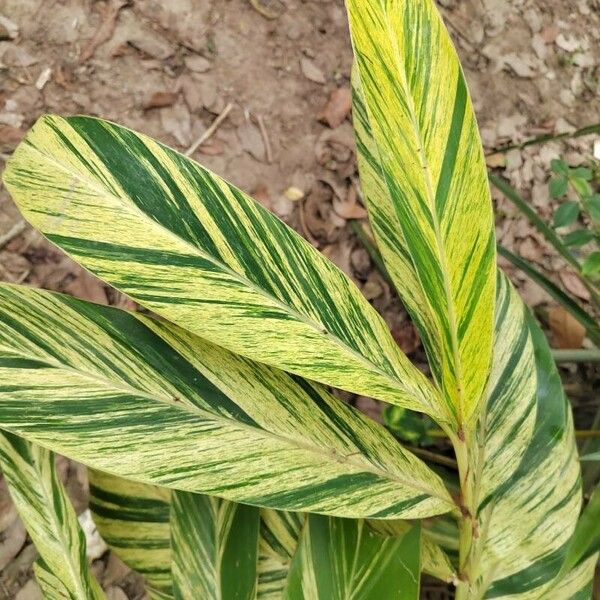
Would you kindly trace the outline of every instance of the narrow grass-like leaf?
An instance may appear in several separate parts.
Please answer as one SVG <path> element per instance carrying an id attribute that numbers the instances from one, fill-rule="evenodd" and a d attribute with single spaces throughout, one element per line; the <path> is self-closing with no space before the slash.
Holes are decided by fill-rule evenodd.
<path id="1" fill-rule="evenodd" d="M 12 498 L 32 540 L 40 555 L 35 567 L 36 576 L 46 599 L 105 600 L 105 595 L 91 573 L 87 562 L 85 537 L 79 525 L 75 511 L 57 475 L 53 453 L 5 431 L 0 431 L 0 464 Z"/>
<path id="2" fill-rule="evenodd" d="M 347 0 L 356 65 L 354 114 L 362 179 L 373 229 L 389 273 L 419 330 L 437 383 L 443 388 L 447 411 L 460 426 L 477 414 L 491 364 L 495 276 L 495 250 L 493 216 L 483 152 L 471 103 L 459 61 L 433 0 L 378 0 L 371 2 Z"/>
<path id="3" fill-rule="evenodd" d="M 400 538 L 382 536 L 373 531 L 364 521 L 333 518 L 317 515 L 307 515 L 298 549 L 294 557 L 288 578 L 285 600 L 418 600 L 420 588 L 420 526 L 415 526 Z"/>
<path id="4" fill-rule="evenodd" d="M 100 470 L 137 480 L 261 506 L 326 513 L 344 517 L 415 518 L 447 512 L 455 506 L 439 477 L 411 453 L 403 449 L 384 428 L 332 396 L 320 386 L 233 354 L 177 327 L 139 315 L 46 292 L 2 284 L 0 296 L 0 426 Z"/>
<path id="5" fill-rule="evenodd" d="M 257 588 L 257 578 L 259 527 L 259 508 L 238 504 L 203 495 L 177 491 L 172 495 L 171 516 L 172 564 L 175 599 L 180 600 L 255 600 Z"/>
<path id="6" fill-rule="evenodd" d="M 441 417 L 439 394 L 418 369 L 401 352 L 382 319 L 347 276 L 294 231 L 245 194 L 191 160 L 144 136 L 95 118 L 45 116 L 38 121 L 12 156 L 2 178 L 26 218 L 52 241 L 95 274 L 176 324 L 235 352 L 318 381 Z"/>
<path id="7" fill-rule="evenodd" d="M 578 271 L 580 267 L 578 260 L 556 233 L 518 193 L 506 180 L 490 172 L 489 177 L 490 182 L 495 187 L 523 213 L 528 219 L 565 260 Z"/>
<path id="8" fill-rule="evenodd" d="M 111 549 L 121 560 L 144 577 L 149 594 L 153 600 L 166 600 L 173 597 L 172 590 L 170 541 L 170 490 L 143 484 L 90 469 L 89 473 L 90 487 L 90 508 L 99 533 Z"/>
<path id="9" fill-rule="evenodd" d="M 514 254 L 505 247 L 498 245 L 498 253 L 506 258 L 516 267 L 521 270 L 565 308 L 578 321 L 585 327 L 587 335 L 596 346 L 600 346 L 600 328 L 594 318 L 582 308 L 580 304 L 564 292 L 555 284 L 526 260 Z"/>

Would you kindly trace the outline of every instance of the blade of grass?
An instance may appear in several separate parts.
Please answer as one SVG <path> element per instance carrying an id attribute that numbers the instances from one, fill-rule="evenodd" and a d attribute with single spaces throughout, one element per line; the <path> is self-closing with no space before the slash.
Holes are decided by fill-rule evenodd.
<path id="1" fill-rule="evenodd" d="M 498 249 L 499 254 L 503 256 L 515 266 L 521 270 L 558 302 L 579 322 L 585 327 L 588 337 L 595 345 L 600 347 L 600 328 L 592 316 L 588 313 L 574 300 L 564 292 L 555 284 L 527 261 L 509 251 L 507 248 L 499 244 Z"/>
<path id="2" fill-rule="evenodd" d="M 596 123 L 580 128 L 573 132 L 568 132 L 557 134 L 546 134 L 529 139 L 519 143 L 502 145 L 486 154 L 488 156 L 498 153 L 505 152 L 514 149 L 522 149 L 529 146 L 543 144 L 550 141 L 565 139 L 571 139 L 600 132 L 600 123 Z"/>
<path id="3" fill-rule="evenodd" d="M 495 187 L 520 210 L 565 260 L 574 267 L 578 274 L 581 268 L 577 259 L 554 231 L 520 195 L 506 180 L 498 176 L 493 173 L 489 173 L 489 179 L 491 184 Z"/>

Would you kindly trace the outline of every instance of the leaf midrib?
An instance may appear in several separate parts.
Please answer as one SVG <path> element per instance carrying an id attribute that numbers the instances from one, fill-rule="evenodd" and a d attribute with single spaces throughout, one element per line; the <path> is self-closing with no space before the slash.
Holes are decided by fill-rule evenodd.
<path id="1" fill-rule="evenodd" d="M 127 205 L 131 207 L 143 220 L 148 221 L 174 239 L 191 249 L 192 253 L 212 263 L 228 275 L 267 299 L 275 306 L 334 342 L 358 362 L 363 364 L 370 371 L 389 381 L 393 388 L 404 394 L 408 395 L 409 391 L 398 377 L 393 376 L 342 340 L 328 329 L 324 332 L 325 326 L 301 313 L 265 291 L 253 282 L 230 267 L 216 259 L 188 241 L 180 237 L 160 222 L 149 219 L 147 214 L 138 207 L 135 203 L 130 201 Z M 79 174 L 74 174 L 61 163 L 39 149 L 29 141 L 29 147 L 61 170 L 89 186 L 102 196 L 113 197 L 122 204 L 127 195 L 122 196 L 114 195 L 96 182 L 88 179 Z M 421 394 L 419 400 L 427 405 L 433 414 L 436 405 L 431 403 L 427 397 Z M 419 377 L 420 373 L 415 367 L 412 376 Z M 374 310 L 372 317 L 376 319 L 382 319 Z M 427 384 L 428 380 L 423 376 L 421 383 Z M 413 366 L 411 362 L 406 358 L 408 364 Z M 414 393 L 415 389 L 411 389 L 409 393 Z M 95 276 L 102 280 L 95 272 Z M 111 281 L 105 281 L 110 285 Z"/>
<path id="2" fill-rule="evenodd" d="M 18 353 L 17 355 L 26 358 L 44 362 L 50 367 L 69 372 L 102 384 L 109 389 L 123 392 L 155 402 L 168 405 L 173 408 L 180 409 L 196 417 L 204 418 L 209 421 L 220 423 L 224 427 L 228 427 L 251 431 L 256 436 L 274 440 L 286 445 L 301 449 L 311 454 L 316 454 L 322 461 L 323 451 L 329 449 L 325 447 L 320 447 L 305 443 L 298 439 L 277 434 L 265 429 L 259 429 L 232 419 L 214 414 L 191 403 L 175 402 L 171 399 L 158 394 L 154 394 L 134 388 L 123 383 L 119 384 L 103 376 L 67 366 L 44 355 L 41 360 L 39 356 Z M 369 461 L 366 466 L 351 458 L 356 453 L 346 456 L 334 451 L 326 454 L 332 461 L 352 467 L 360 471 L 371 473 L 389 481 L 403 485 L 408 489 L 417 490 L 447 503 L 452 507 L 448 499 L 423 486 L 415 485 L 414 480 L 404 479 L 379 468 Z M 354 445 L 353 440 L 348 440 Z"/>

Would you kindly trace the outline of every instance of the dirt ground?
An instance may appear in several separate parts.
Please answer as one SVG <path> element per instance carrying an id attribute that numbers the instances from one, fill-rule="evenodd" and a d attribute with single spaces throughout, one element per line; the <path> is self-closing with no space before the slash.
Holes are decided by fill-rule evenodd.
<path id="1" fill-rule="evenodd" d="M 400 345 L 418 361 L 424 360 L 418 340 L 399 302 L 349 228 L 347 220 L 365 216 L 358 199 L 348 91 L 351 56 L 344 6 L 342 0 L 104 0 L 0 0 L 0 170 L 16 144 L 41 113 L 98 115 L 146 133 L 183 151 L 191 148 L 217 118 L 223 117 L 214 134 L 193 152 L 193 157 L 249 192 L 295 228 L 350 274 L 389 322 Z M 439 0 L 441 10 L 459 51 L 474 102 L 486 151 L 544 133 L 558 133 L 600 121 L 600 0 Z M 0 188 L 0 279 L 64 291 L 99 302 L 127 303 L 124 299 L 93 279 L 23 224 L 6 191 Z M 572 166 L 588 160 L 593 151 L 594 135 L 490 156 L 488 165 L 504 176 L 547 218 L 554 208 L 547 189 L 550 159 L 563 155 Z M 35 554 L 4 490 L 0 500 L 0 598 L 28 600 L 40 597 L 30 569 Z M 495 192 L 498 240 L 515 252 L 531 260 L 586 303 L 589 299 L 539 235 Z M 93 564 L 112 599 L 141 597 L 139 582 L 112 558 L 105 556 Z M 585 368 L 564 370 L 581 409 L 578 419 L 589 422 L 589 392 L 598 375 Z M 546 294 L 502 261 L 528 303 L 537 308 L 552 305 Z M 62 469 L 81 511 L 86 508 L 85 473 L 75 465 L 65 464 Z M 357 405 L 377 418 L 380 409 L 374 401 L 359 397 Z"/>

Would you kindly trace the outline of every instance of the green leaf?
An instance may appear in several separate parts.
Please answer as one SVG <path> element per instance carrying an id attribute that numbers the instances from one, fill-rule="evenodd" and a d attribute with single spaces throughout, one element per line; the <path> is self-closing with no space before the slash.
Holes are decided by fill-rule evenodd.
<path id="1" fill-rule="evenodd" d="M 105 600 L 105 595 L 91 573 L 87 562 L 85 537 L 79 525 L 75 511 L 56 473 L 54 454 L 45 449 L 5 431 L 0 433 L 0 464 L 14 503 L 40 556 L 35 565 L 36 576 L 46 599 Z"/>
<path id="2" fill-rule="evenodd" d="M 582 268 L 582 276 L 597 276 L 600 272 L 600 252 L 597 251 L 592 253 L 587 257 L 583 263 Z"/>
<path id="3" fill-rule="evenodd" d="M 594 344 L 600 347 L 600 328 L 594 318 L 581 307 L 581 305 L 563 291 L 547 277 L 539 271 L 530 263 L 524 259 L 512 253 L 505 247 L 498 245 L 498 252 L 507 259 L 515 266 L 521 270 L 558 302 L 578 321 L 585 327 L 587 335 Z"/>
<path id="4" fill-rule="evenodd" d="M 568 165 L 564 160 L 558 159 L 552 159 L 550 165 L 551 169 L 554 173 L 567 176 L 569 175 L 570 169 Z"/>
<path id="5" fill-rule="evenodd" d="M 571 232 L 563 236 L 564 243 L 568 246 L 582 246 L 588 243 L 594 239 L 594 234 L 589 230 L 584 229 L 580 229 Z"/>
<path id="6" fill-rule="evenodd" d="M 570 176 L 576 179 L 580 179 L 584 181 L 591 181 L 593 177 L 592 171 L 588 168 L 584 167 L 578 167 L 570 171 Z"/>
<path id="7" fill-rule="evenodd" d="M 438 476 L 412 454 L 401 447 L 385 429 L 314 384 L 231 353 L 170 324 L 64 296 L 17 286 L 0 284 L 0 426 L 97 469 L 140 481 L 278 509 L 312 511 L 347 517 L 419 518 L 452 510 L 455 505 Z"/>
<path id="8" fill-rule="evenodd" d="M 14 152 L 3 174 L 4 182 L 26 218 L 47 237 L 85 267 L 143 305 L 188 330 L 237 353 L 314 380 L 441 417 L 443 413 L 438 391 L 398 348 L 384 322 L 350 278 L 290 228 L 254 200 L 193 161 L 143 135 L 95 118 L 42 116 Z"/>
<path id="9" fill-rule="evenodd" d="M 561 572 L 566 573 L 591 556 L 597 554 L 600 549 L 600 485 L 594 491 L 578 522 L 574 533 L 569 545 L 566 557 Z"/>
<path id="10" fill-rule="evenodd" d="M 565 195 L 568 189 L 568 181 L 567 177 L 562 176 L 558 176 L 551 179 L 549 183 L 549 189 L 550 193 L 553 198 L 560 198 Z"/>
<path id="11" fill-rule="evenodd" d="M 557 228 L 572 224 L 578 217 L 580 210 L 578 201 L 566 201 L 560 205 L 554 214 L 553 225 Z"/>
<path id="12" fill-rule="evenodd" d="M 406 442 L 413 443 L 420 443 L 428 441 L 427 430 L 426 424 L 421 415 L 412 411 L 395 406 L 388 406 L 384 408 L 383 415 L 384 422 L 387 428 L 397 437 Z"/>
<path id="13" fill-rule="evenodd" d="M 403 537 L 397 538 L 382 536 L 370 529 L 364 521 L 332 518 L 313 514 L 307 516 L 299 546 L 291 566 L 285 596 L 286 600 L 322 599 L 337 600 L 359 599 L 364 600 L 418 600 L 420 587 L 420 526 L 413 527 Z"/>
<path id="14" fill-rule="evenodd" d="M 172 591 L 170 539 L 170 490 L 143 484 L 90 469 L 88 471 L 90 483 L 90 507 L 96 525 L 101 536 L 116 555 L 125 563 L 144 577 L 149 594 L 153 600 L 165 600 L 174 598 Z"/>
<path id="15" fill-rule="evenodd" d="M 482 148 L 465 80 L 451 41 L 432 0 L 372 2 L 349 0 L 347 4 L 356 63 L 354 82 L 354 115 L 361 179 L 373 230 L 389 273 L 418 328 L 437 384 L 442 388 L 451 420 L 460 425 L 476 417 L 490 368 L 492 349 L 495 271 L 494 222 Z"/>
<path id="16" fill-rule="evenodd" d="M 600 194 L 596 193 L 591 196 L 586 202 L 589 213 L 593 220 L 600 220 Z"/>
<path id="17" fill-rule="evenodd" d="M 177 491 L 172 495 L 171 522 L 173 577 L 175 596 L 176 600 L 194 600 L 198 598 L 209 600 L 254 600 L 256 595 L 259 528 L 259 508 L 234 503 L 203 495 Z"/>

